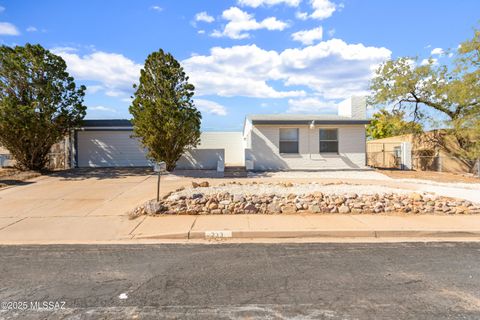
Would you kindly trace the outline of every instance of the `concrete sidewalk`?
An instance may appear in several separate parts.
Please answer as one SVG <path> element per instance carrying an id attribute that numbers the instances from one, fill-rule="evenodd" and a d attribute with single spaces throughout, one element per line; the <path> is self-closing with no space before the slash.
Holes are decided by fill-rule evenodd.
<path id="1" fill-rule="evenodd" d="M 459 215 L 451 216 L 429 215 L 337 215 L 223 215 L 193 216 L 181 215 L 175 216 L 141 217 L 135 220 L 128 220 L 126 216 L 48 217 L 0 218 L 0 244 L 37 244 L 60 243 L 79 243 L 134 242 L 140 240 L 161 240 L 218 239 L 222 238 L 243 239 L 294 238 L 324 238 L 333 239 L 352 238 L 363 239 L 398 238 L 407 240 L 411 238 L 421 239 L 444 238 L 467 238 L 480 241 L 480 215 Z"/>
<path id="2" fill-rule="evenodd" d="M 185 239 L 226 238 L 279 238 L 332 237 L 336 238 L 351 237 L 417 237 L 477 237 L 480 241 L 480 216 L 473 215 L 451 216 L 427 215 L 406 216 L 378 215 L 340 215 L 248 215 L 198 216 L 173 216 L 147 217 L 142 222 L 131 234 L 134 239 L 172 239 L 176 238 Z"/>

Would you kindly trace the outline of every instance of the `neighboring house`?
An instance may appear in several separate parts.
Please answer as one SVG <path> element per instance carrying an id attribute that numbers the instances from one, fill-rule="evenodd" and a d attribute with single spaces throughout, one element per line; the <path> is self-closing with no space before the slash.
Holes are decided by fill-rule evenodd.
<path id="1" fill-rule="evenodd" d="M 48 159 L 47 168 L 51 170 L 62 170 L 67 169 L 71 167 L 71 163 L 70 161 L 71 157 L 70 153 L 71 151 L 70 140 L 68 136 L 59 142 L 53 145 L 48 155 Z M 15 161 L 12 157 L 9 151 L 5 147 L 0 146 L 0 167 L 11 167 L 15 165 Z"/>
<path id="2" fill-rule="evenodd" d="M 462 173 L 473 172 L 475 165 L 475 161 L 466 159 L 458 156 L 461 150 L 458 144 L 453 137 L 447 135 L 445 130 L 432 130 L 424 133 L 415 135 L 411 134 L 397 136 L 381 139 L 367 141 L 367 164 L 372 167 L 391 168 L 398 168 L 399 164 L 398 159 L 398 151 L 402 142 L 409 142 L 412 147 L 412 170 Z"/>
<path id="3" fill-rule="evenodd" d="M 366 101 L 364 97 L 352 97 L 339 104 L 338 115 L 304 115 L 286 114 L 250 115 L 245 118 L 243 132 L 202 132 L 199 146 L 185 153 L 177 163 L 177 169 L 205 169 L 222 171 L 223 167 L 245 167 L 249 170 L 265 171 L 270 170 L 311 170 L 334 169 L 366 169 L 366 160 L 365 147 L 366 143 L 365 126 L 369 122 L 366 118 Z M 64 154 L 70 156 L 71 167 L 139 167 L 152 166 L 138 140 L 132 137 L 133 128 L 130 120 L 113 119 L 111 120 L 85 120 L 84 125 L 73 132 L 63 145 L 72 147 Z"/>

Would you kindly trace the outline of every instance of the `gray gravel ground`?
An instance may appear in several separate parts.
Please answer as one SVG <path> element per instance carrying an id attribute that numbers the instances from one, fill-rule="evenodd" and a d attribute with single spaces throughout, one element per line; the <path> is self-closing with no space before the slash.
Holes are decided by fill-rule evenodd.
<path id="1" fill-rule="evenodd" d="M 291 187 L 285 187 L 284 185 L 276 184 L 228 184 L 224 186 L 219 186 L 192 188 L 188 188 L 174 194 L 181 196 L 190 196 L 197 193 L 202 193 L 207 195 L 225 192 L 232 194 L 254 195 L 275 194 L 279 196 L 291 194 L 298 194 L 296 195 L 307 194 L 317 192 L 321 192 L 324 194 L 342 194 L 355 193 L 359 195 L 381 194 L 390 193 L 404 194 L 413 192 L 412 190 L 408 190 L 397 188 L 392 188 L 383 186 L 371 185 L 360 185 L 334 184 L 326 185 L 315 183 L 308 184 L 295 184 Z"/>

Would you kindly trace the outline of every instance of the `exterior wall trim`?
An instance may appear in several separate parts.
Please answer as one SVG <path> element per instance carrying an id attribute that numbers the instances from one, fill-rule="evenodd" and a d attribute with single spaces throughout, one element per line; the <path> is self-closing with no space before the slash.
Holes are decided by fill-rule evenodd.
<path id="1" fill-rule="evenodd" d="M 310 125 L 312 122 L 312 120 L 252 120 L 252 125 Z M 350 124 L 355 125 L 363 124 L 365 125 L 370 123 L 370 120 L 313 120 L 313 125 L 348 125 Z"/>

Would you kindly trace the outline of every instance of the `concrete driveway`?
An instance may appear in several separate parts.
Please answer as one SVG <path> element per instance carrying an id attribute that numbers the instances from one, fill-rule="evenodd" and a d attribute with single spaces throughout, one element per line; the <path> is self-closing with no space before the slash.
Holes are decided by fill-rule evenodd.
<path id="1" fill-rule="evenodd" d="M 126 211 L 134 207 L 143 201 L 154 197 L 156 189 L 156 178 L 151 171 L 140 169 L 123 169 L 121 170 L 78 170 L 45 176 L 33 180 L 28 184 L 0 190 L 0 217 L 4 218 L 25 217 L 72 217 L 124 215 Z"/>
<path id="2" fill-rule="evenodd" d="M 60 238 L 108 240 L 117 239 L 128 236 L 138 223 L 127 219 L 125 213 L 144 201 L 154 197 L 156 190 L 156 177 L 150 170 L 136 169 L 110 170 L 77 170 L 44 176 L 34 179 L 23 185 L 0 190 L 0 241 L 44 241 L 55 240 Z"/>

